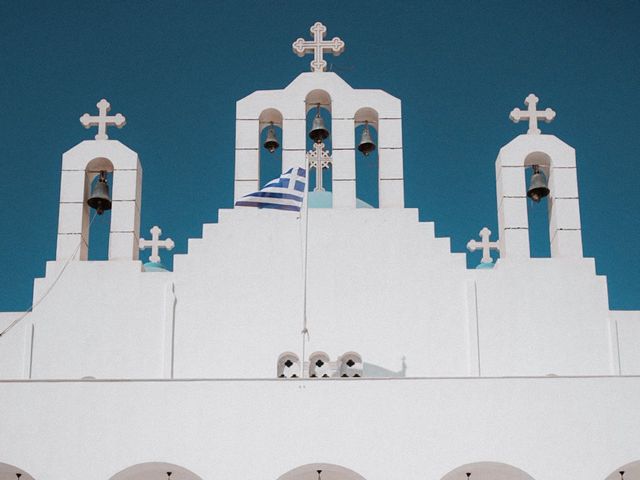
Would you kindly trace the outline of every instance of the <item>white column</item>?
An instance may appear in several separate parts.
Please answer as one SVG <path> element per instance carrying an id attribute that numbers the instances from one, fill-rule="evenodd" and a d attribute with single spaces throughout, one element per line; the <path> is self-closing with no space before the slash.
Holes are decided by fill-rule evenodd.
<path id="1" fill-rule="evenodd" d="M 88 226 L 89 220 L 89 207 L 85 204 L 88 197 L 88 183 L 85 179 L 86 175 L 84 169 L 80 170 L 65 169 L 63 165 L 61 177 L 60 199 L 57 238 L 56 259 L 64 261 L 71 257 L 75 253 L 74 260 L 87 260 L 89 236 Z M 86 241 L 81 241 L 84 233 Z"/>
<path id="2" fill-rule="evenodd" d="M 332 176 L 333 208 L 355 208 L 356 204 L 356 177 L 355 154 L 355 127 L 353 118 L 332 118 L 331 131 L 332 148 L 331 153 L 333 160 L 332 167 Z"/>
<path id="3" fill-rule="evenodd" d="M 256 117 L 255 119 L 236 119 L 236 140 L 235 163 L 234 192 L 234 202 L 246 194 L 259 190 L 260 172 L 259 141 L 259 122 Z"/>
<path id="4" fill-rule="evenodd" d="M 500 245 L 500 255 L 501 259 L 512 258 L 530 258 L 530 252 L 525 175 L 523 166 L 503 166 L 500 155 L 496 163 L 497 187 L 498 221 L 500 235 L 499 239 Z"/>
<path id="5" fill-rule="evenodd" d="M 583 256 L 579 202 L 577 182 L 577 171 L 575 167 L 551 167 L 549 182 L 550 193 L 549 197 L 549 231 L 551 242 L 551 257 L 570 257 L 579 258 Z"/>
<path id="6" fill-rule="evenodd" d="M 139 260 L 139 250 L 138 245 L 140 226 L 142 171 L 138 162 L 137 168 L 133 169 L 114 168 L 113 175 L 112 206 L 111 221 L 109 241 L 109 260 Z"/>
<path id="7" fill-rule="evenodd" d="M 404 208 L 404 203 L 403 154 L 402 151 L 402 123 L 401 118 L 380 118 L 378 126 L 378 147 L 379 169 L 379 208 Z"/>

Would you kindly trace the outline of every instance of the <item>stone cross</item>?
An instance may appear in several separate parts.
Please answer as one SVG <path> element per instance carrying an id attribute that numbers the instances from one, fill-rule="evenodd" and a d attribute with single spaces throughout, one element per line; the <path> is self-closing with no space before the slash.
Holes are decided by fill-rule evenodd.
<path id="1" fill-rule="evenodd" d="M 302 38 L 299 38 L 292 44 L 293 52 L 302 57 L 308 53 L 314 53 L 314 59 L 310 62 L 312 72 L 323 72 L 327 66 L 327 62 L 323 58 L 323 52 L 332 53 L 336 56 L 340 55 L 344 50 L 346 44 L 339 37 L 335 37 L 331 40 L 324 40 L 324 36 L 327 30 L 326 26 L 317 21 L 309 30 L 313 35 L 314 39 L 311 41 L 306 41 Z"/>
<path id="2" fill-rule="evenodd" d="M 107 140 L 108 138 L 106 133 L 107 127 L 113 125 L 121 129 L 126 123 L 126 119 L 123 115 L 119 113 L 113 116 L 109 116 L 107 115 L 111 108 L 110 103 L 105 99 L 101 99 L 96 105 L 98 108 L 99 112 L 98 116 L 91 116 L 87 113 L 86 113 L 80 117 L 80 121 L 85 128 L 87 129 L 93 126 L 98 126 L 98 132 L 95 136 L 95 140 Z"/>
<path id="3" fill-rule="evenodd" d="M 323 184 L 323 177 L 322 173 L 324 169 L 329 169 L 332 159 L 329 154 L 324 148 L 324 143 L 314 143 L 314 150 L 311 150 L 306 154 L 309 170 L 314 167 L 316 171 L 316 185 L 313 191 L 324 191 Z"/>
<path id="4" fill-rule="evenodd" d="M 489 252 L 493 249 L 498 251 L 500 250 L 498 242 L 491 242 L 490 240 L 491 232 L 486 226 L 478 233 L 482 240 L 479 242 L 475 240 L 470 240 L 467 244 L 467 249 L 472 252 L 478 249 L 482 249 L 483 254 L 481 262 L 484 263 L 490 263 L 494 262 Z"/>
<path id="5" fill-rule="evenodd" d="M 518 123 L 520 120 L 529 119 L 529 128 L 526 134 L 539 134 L 542 132 L 538 129 L 537 124 L 538 119 L 543 119 L 546 123 L 550 123 L 555 118 L 556 112 L 549 108 L 548 108 L 543 111 L 537 111 L 536 109 L 539 99 L 535 94 L 531 93 L 525 98 L 524 102 L 528 107 L 526 111 L 523 111 L 518 108 L 513 109 L 510 113 L 509 117 L 514 123 Z"/>
<path id="6" fill-rule="evenodd" d="M 139 244 L 139 249 L 143 250 L 147 248 L 152 248 L 151 254 L 149 257 L 149 261 L 159 263 L 160 261 L 159 252 L 159 248 L 164 248 L 168 250 L 172 250 L 175 245 L 172 239 L 168 238 L 162 241 L 159 239 L 162 231 L 158 226 L 155 226 L 150 229 L 150 233 L 152 234 L 152 240 L 146 240 L 140 237 Z"/>

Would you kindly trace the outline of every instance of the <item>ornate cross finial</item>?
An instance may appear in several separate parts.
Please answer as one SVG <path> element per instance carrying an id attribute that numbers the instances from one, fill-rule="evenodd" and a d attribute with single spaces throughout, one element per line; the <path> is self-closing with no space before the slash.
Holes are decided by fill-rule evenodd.
<path id="1" fill-rule="evenodd" d="M 158 263 L 160 262 L 159 251 L 160 248 L 164 248 L 168 250 L 172 250 L 175 245 L 172 239 L 168 238 L 162 241 L 159 239 L 162 231 L 158 226 L 155 226 L 150 229 L 150 233 L 152 234 L 152 240 L 145 240 L 144 238 L 140 238 L 139 243 L 139 249 L 143 250 L 147 248 L 152 248 L 151 254 L 149 257 L 149 261 Z"/>
<path id="2" fill-rule="evenodd" d="M 322 173 L 324 169 L 329 169 L 332 159 L 329 153 L 324 149 L 325 145 L 321 142 L 319 143 L 314 143 L 314 150 L 311 150 L 306 154 L 309 170 L 314 167 L 316 171 L 316 185 L 313 191 L 324 191 L 323 184 L 323 177 Z"/>
<path id="3" fill-rule="evenodd" d="M 467 249 L 472 252 L 476 251 L 478 249 L 482 249 L 483 254 L 482 258 L 481 263 L 486 264 L 493 263 L 493 260 L 490 254 L 491 249 L 500 251 L 499 242 L 491 242 L 490 240 L 491 232 L 486 226 L 478 233 L 482 240 L 479 242 L 475 240 L 470 240 L 467 244 Z"/>
<path id="4" fill-rule="evenodd" d="M 339 37 L 335 37 L 331 40 L 323 40 L 327 29 L 321 22 L 317 22 L 310 27 L 310 31 L 313 35 L 314 39 L 311 41 L 306 41 L 302 38 L 299 38 L 292 44 L 293 52 L 302 57 L 308 53 L 314 53 L 314 58 L 310 64 L 312 72 L 321 72 L 325 70 L 327 63 L 323 58 L 324 52 L 332 53 L 336 56 L 340 55 L 344 50 L 346 44 Z"/>
<path id="5" fill-rule="evenodd" d="M 518 108 L 513 109 L 510 113 L 509 117 L 514 123 L 518 123 L 520 120 L 529 119 L 529 128 L 526 134 L 539 134 L 542 132 L 538 129 L 537 124 L 538 119 L 543 119 L 546 123 L 550 123 L 555 118 L 556 112 L 550 108 L 548 108 L 543 111 L 537 111 L 536 109 L 539 99 L 535 94 L 531 93 L 525 98 L 524 102 L 528 107 L 526 111 L 523 111 Z"/>
<path id="6" fill-rule="evenodd" d="M 99 111 L 98 116 L 91 116 L 87 113 L 86 113 L 80 117 L 80 121 L 85 128 L 87 129 L 93 126 L 98 126 L 98 132 L 95 136 L 95 140 L 107 140 L 108 138 L 106 133 L 107 127 L 113 125 L 121 129 L 126 123 L 126 119 L 123 115 L 119 113 L 113 116 L 109 116 L 107 115 L 111 108 L 110 103 L 105 99 L 101 99 L 96 105 Z"/>

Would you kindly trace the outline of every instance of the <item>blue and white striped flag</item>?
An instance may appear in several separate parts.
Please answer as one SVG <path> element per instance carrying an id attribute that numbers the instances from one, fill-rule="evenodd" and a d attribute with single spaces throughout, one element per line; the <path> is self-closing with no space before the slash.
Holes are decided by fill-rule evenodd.
<path id="1" fill-rule="evenodd" d="M 239 206 L 276 209 L 281 210 L 296 211 L 300 212 L 304 197 L 306 178 L 306 170 L 303 168 L 295 167 L 288 170 L 277 179 L 272 180 L 268 183 L 259 191 L 246 195 L 236 202 L 234 206 Z"/>

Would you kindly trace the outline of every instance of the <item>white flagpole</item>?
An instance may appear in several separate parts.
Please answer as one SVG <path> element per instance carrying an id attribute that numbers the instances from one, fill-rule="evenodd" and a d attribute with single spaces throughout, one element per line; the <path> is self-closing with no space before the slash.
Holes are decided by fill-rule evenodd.
<path id="1" fill-rule="evenodd" d="M 310 174 L 309 169 L 309 158 L 305 151 L 305 172 L 306 176 L 304 196 L 303 212 L 305 220 L 305 230 L 303 262 L 303 327 L 301 332 L 302 336 L 301 378 L 305 378 L 305 367 L 304 369 L 306 354 L 306 341 L 309 335 L 307 325 L 307 290 L 308 242 L 308 215 L 309 211 L 308 207 L 309 185 Z"/>

